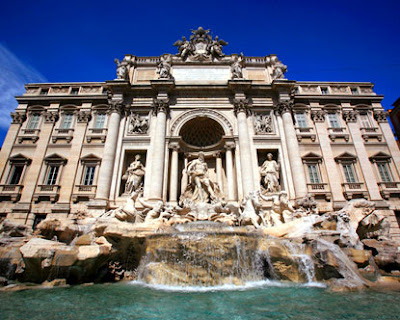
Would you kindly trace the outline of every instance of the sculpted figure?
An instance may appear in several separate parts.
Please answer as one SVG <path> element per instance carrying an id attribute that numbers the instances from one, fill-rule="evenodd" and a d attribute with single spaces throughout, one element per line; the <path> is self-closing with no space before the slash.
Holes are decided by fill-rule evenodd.
<path id="1" fill-rule="evenodd" d="M 272 210 L 266 211 L 262 217 L 267 227 L 268 226 L 274 226 L 289 222 L 293 220 L 295 212 L 295 210 L 292 205 L 288 198 L 287 192 L 282 191 L 277 195 L 267 196 L 260 194 L 261 198 L 267 201 L 272 200 L 273 204 Z"/>
<path id="2" fill-rule="evenodd" d="M 273 159 L 273 155 L 270 153 L 267 154 L 267 159 L 262 165 L 260 169 L 260 172 L 262 181 L 261 183 L 267 193 L 271 193 L 280 192 L 279 175 L 280 165 L 274 160 Z"/>
<path id="3" fill-rule="evenodd" d="M 156 219 L 160 218 L 161 215 L 163 210 L 164 204 L 162 200 L 158 201 L 153 205 L 150 204 L 143 200 L 143 198 L 139 198 L 138 201 L 146 208 L 143 212 L 142 214 L 146 216 L 144 222 L 149 222 Z"/>
<path id="4" fill-rule="evenodd" d="M 228 44 L 223 40 L 222 39 L 220 40 L 218 36 L 216 36 L 209 46 L 208 49 L 209 54 L 211 55 L 213 59 L 216 58 L 218 59 L 224 56 L 223 52 L 222 51 L 222 46 L 224 46 Z"/>
<path id="5" fill-rule="evenodd" d="M 126 194 L 130 194 L 133 192 L 138 190 L 141 186 L 145 172 L 145 168 L 141 162 L 140 161 L 141 155 L 137 154 L 134 161 L 132 161 L 122 178 L 122 180 L 126 180 L 125 188 L 125 192 Z"/>
<path id="6" fill-rule="evenodd" d="M 179 46 L 178 51 L 180 53 L 176 54 L 184 60 L 190 55 L 192 55 L 194 51 L 193 45 L 188 41 L 187 41 L 185 37 L 182 37 L 182 40 L 179 40 L 174 43 L 174 46 Z"/>
<path id="7" fill-rule="evenodd" d="M 208 202 L 218 199 L 214 190 L 218 187 L 210 181 L 208 174 L 208 167 L 204 159 L 204 154 L 200 151 L 198 158 L 193 160 L 188 163 L 186 171 L 189 177 L 189 187 L 191 187 L 193 191 L 191 198 L 192 201 Z"/>
<path id="8" fill-rule="evenodd" d="M 128 64 L 124 59 L 121 63 L 119 60 L 120 59 L 114 59 L 114 61 L 117 65 L 117 79 L 126 80 L 128 76 Z"/>
<path id="9" fill-rule="evenodd" d="M 173 78 L 171 74 L 171 59 L 170 55 L 166 55 L 163 57 L 161 57 L 161 60 L 157 67 L 157 71 L 155 72 L 159 75 L 159 79 L 171 79 Z"/>
<path id="10" fill-rule="evenodd" d="M 231 67 L 232 77 L 232 79 L 243 79 L 243 75 L 242 71 L 244 60 L 243 54 L 241 54 L 241 55 L 237 57 Z"/>
<path id="11" fill-rule="evenodd" d="M 258 213 L 260 209 L 261 205 L 258 198 L 259 196 L 259 192 L 255 191 L 256 192 L 250 192 L 243 200 L 242 205 L 243 209 L 240 216 L 240 225 L 252 225 L 256 228 L 260 228 L 261 224 L 263 221 L 259 214 Z"/>
<path id="12" fill-rule="evenodd" d="M 255 117 L 255 121 L 254 125 L 256 133 L 262 133 L 260 134 L 266 133 L 270 133 L 273 131 L 272 128 L 272 120 L 270 115 L 258 115 Z"/>
<path id="13" fill-rule="evenodd" d="M 284 74 L 287 70 L 287 66 L 285 65 L 280 61 L 279 61 L 277 57 L 273 57 L 272 62 L 271 60 L 273 67 L 273 72 L 272 76 L 273 80 L 278 79 L 285 79 Z"/>

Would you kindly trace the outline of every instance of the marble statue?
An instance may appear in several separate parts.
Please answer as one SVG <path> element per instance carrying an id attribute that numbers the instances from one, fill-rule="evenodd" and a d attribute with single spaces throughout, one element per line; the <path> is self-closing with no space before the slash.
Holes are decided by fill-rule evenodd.
<path id="1" fill-rule="evenodd" d="M 134 161 L 132 161 L 122 178 L 122 180 L 126 180 L 125 189 L 125 194 L 131 194 L 135 191 L 138 191 L 142 184 L 145 173 L 145 168 L 141 162 L 140 161 L 141 155 L 137 154 Z"/>
<path id="2" fill-rule="evenodd" d="M 284 75 L 287 70 L 287 66 L 285 65 L 280 61 L 278 60 L 279 59 L 275 56 L 271 58 L 271 63 L 273 67 L 272 80 L 279 79 L 285 79 L 285 77 Z"/>
<path id="3" fill-rule="evenodd" d="M 217 194 L 219 191 L 217 184 L 213 183 L 210 179 L 208 175 L 208 168 L 207 164 L 204 159 L 204 154 L 200 152 L 197 159 L 195 159 L 189 162 L 186 168 L 186 171 L 189 178 L 189 183 L 183 195 L 183 198 L 187 198 L 193 202 L 202 202 L 209 203 L 217 200 Z"/>
<path id="4" fill-rule="evenodd" d="M 143 134 L 147 133 L 149 126 L 148 119 L 140 116 L 139 114 L 132 114 L 129 125 L 128 132 L 130 134 Z"/>
<path id="5" fill-rule="evenodd" d="M 273 156 L 270 152 L 267 155 L 267 160 L 265 160 L 260 169 L 261 179 L 261 184 L 267 193 L 275 193 L 280 191 L 279 176 L 280 165 L 274 160 L 273 161 Z"/>
<path id="6" fill-rule="evenodd" d="M 192 43 L 186 40 L 186 39 L 183 35 L 182 40 L 180 40 L 176 41 L 173 45 L 179 47 L 177 56 L 181 57 L 184 61 L 190 54 L 191 56 L 194 52 L 194 47 Z"/>
<path id="7" fill-rule="evenodd" d="M 211 55 L 213 59 L 218 59 L 223 57 L 224 55 L 222 51 L 222 46 L 224 46 L 228 44 L 223 40 L 218 38 L 220 37 L 216 36 L 214 40 L 209 44 L 208 49 L 209 54 Z"/>
<path id="8" fill-rule="evenodd" d="M 243 54 L 242 54 L 235 58 L 235 60 L 231 66 L 232 78 L 233 79 L 243 79 L 243 75 L 242 70 L 244 62 L 244 58 Z"/>
<path id="9" fill-rule="evenodd" d="M 173 79 L 173 77 L 171 73 L 171 56 L 169 55 L 165 55 L 160 57 L 160 61 L 157 67 L 157 71 L 156 72 L 158 75 L 159 79 Z"/>
<path id="10" fill-rule="evenodd" d="M 143 216 L 145 216 L 144 223 L 148 223 L 154 220 L 162 218 L 161 214 L 162 214 L 164 206 L 164 202 L 160 200 L 155 203 L 154 205 L 147 202 L 142 198 L 137 199 L 145 208 L 142 213 Z"/>
<path id="11" fill-rule="evenodd" d="M 289 200 L 286 192 L 282 190 L 279 194 L 275 194 L 270 196 L 266 196 L 260 193 L 260 197 L 264 200 L 268 201 L 272 200 L 273 203 L 272 210 L 268 210 L 263 213 L 262 218 L 266 227 L 279 225 L 285 223 L 292 221 L 295 217 L 295 213 L 296 211 Z"/>
<path id="12" fill-rule="evenodd" d="M 262 219 L 260 215 L 259 216 L 259 211 L 261 207 L 261 205 L 259 201 L 259 191 L 254 191 L 256 192 L 252 192 L 243 199 L 242 206 L 242 212 L 241 210 L 239 221 L 241 226 L 247 225 L 251 225 L 255 227 L 256 228 L 260 228 L 262 224 Z"/>
<path id="13" fill-rule="evenodd" d="M 117 65 L 117 79 L 120 80 L 127 80 L 128 76 L 128 63 L 125 59 L 120 62 L 119 59 L 114 59 L 114 61 Z"/>

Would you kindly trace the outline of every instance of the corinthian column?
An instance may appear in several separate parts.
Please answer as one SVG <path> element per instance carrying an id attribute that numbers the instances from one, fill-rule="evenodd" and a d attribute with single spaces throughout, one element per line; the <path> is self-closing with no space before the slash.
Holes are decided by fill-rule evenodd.
<path id="1" fill-rule="evenodd" d="M 249 107 L 249 103 L 248 99 L 242 98 L 233 100 L 238 123 L 238 130 L 240 153 L 240 165 L 241 169 L 242 181 L 244 196 L 247 196 L 250 192 L 254 191 L 253 170 L 251 153 L 250 146 L 250 140 L 248 131 L 247 120 L 247 111 Z"/>
<path id="2" fill-rule="evenodd" d="M 227 182 L 228 196 L 228 200 L 234 200 L 235 198 L 235 185 L 233 171 L 233 162 L 232 151 L 233 145 L 227 143 L 226 148 L 226 154 L 225 152 L 226 160 L 226 170 Z"/>
<path id="3" fill-rule="evenodd" d="M 289 102 L 282 102 L 277 105 L 277 111 L 281 114 L 283 122 L 284 129 L 287 145 L 289 160 L 292 173 L 296 196 L 296 198 L 301 198 L 307 194 L 307 184 L 302 161 L 300 156 L 298 143 L 295 130 L 293 123 L 290 106 Z"/>
<path id="4" fill-rule="evenodd" d="M 96 200 L 108 200 L 110 192 L 114 164 L 120 123 L 121 118 L 122 106 L 122 101 L 111 101 L 111 106 L 109 111 L 110 115 L 108 127 L 107 136 L 104 147 L 104 151 L 102 161 L 100 168 L 96 194 Z"/>
<path id="5" fill-rule="evenodd" d="M 149 195 L 149 199 L 154 199 L 161 200 L 162 198 L 165 156 L 165 147 L 166 125 L 166 121 L 167 113 L 169 105 L 168 99 L 154 99 L 153 104 L 153 111 L 156 115 L 156 127 L 157 129 L 154 136 L 154 140 L 152 158 L 152 166 L 151 170 L 152 180 L 150 193 Z"/>
<path id="6" fill-rule="evenodd" d="M 170 147 L 172 150 L 170 172 L 170 178 L 169 197 L 169 201 L 172 202 L 177 202 L 178 182 L 178 150 L 179 146 L 176 144 L 171 144 Z"/>

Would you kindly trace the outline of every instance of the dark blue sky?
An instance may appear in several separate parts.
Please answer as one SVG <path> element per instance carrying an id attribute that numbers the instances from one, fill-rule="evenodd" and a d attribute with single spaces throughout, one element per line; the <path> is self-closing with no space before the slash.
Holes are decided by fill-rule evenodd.
<path id="1" fill-rule="evenodd" d="M 398 16 L 400 11 L 400 1 L 361 1 L 357 0 L 315 1 L 176 1 L 66 1 L 15 1 L 3 1 L 0 13 L 0 76 L 0 117 L 4 118 L 17 103 L 2 96 L 7 91 L 17 95 L 23 92 L 22 82 L 45 80 L 52 82 L 79 81 L 103 81 L 115 78 L 114 58 L 121 58 L 127 53 L 139 56 L 158 55 L 165 53 L 176 53 L 176 48 L 171 45 L 183 35 L 188 36 L 191 29 L 203 26 L 230 43 L 224 50 L 226 54 L 243 52 L 246 56 L 263 56 L 274 53 L 288 66 L 287 78 L 295 80 L 344 81 L 369 81 L 375 83 L 375 92 L 386 95 L 383 104 L 386 109 L 400 96 L 400 20 Z M 8 128 L 0 123 L 0 145 Z M 18 81 L 8 81 L 15 71 Z M 13 86 L 13 90 L 3 90 L 7 86 Z"/>

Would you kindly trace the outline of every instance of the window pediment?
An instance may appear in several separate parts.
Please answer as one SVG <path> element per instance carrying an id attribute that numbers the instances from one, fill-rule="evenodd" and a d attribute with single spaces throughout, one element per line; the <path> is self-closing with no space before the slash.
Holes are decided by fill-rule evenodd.
<path id="1" fill-rule="evenodd" d="M 334 158 L 336 162 L 355 162 L 357 159 L 358 158 L 354 155 L 350 153 L 346 152 L 345 152 Z"/>
<path id="2" fill-rule="evenodd" d="M 383 152 L 379 152 L 374 155 L 370 157 L 369 156 L 370 161 L 389 161 L 391 160 L 391 156 L 390 155 Z"/>
<path id="3" fill-rule="evenodd" d="M 47 163 L 58 163 L 63 164 L 63 165 L 67 163 L 67 159 L 55 153 L 44 158 L 44 161 Z"/>

